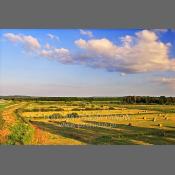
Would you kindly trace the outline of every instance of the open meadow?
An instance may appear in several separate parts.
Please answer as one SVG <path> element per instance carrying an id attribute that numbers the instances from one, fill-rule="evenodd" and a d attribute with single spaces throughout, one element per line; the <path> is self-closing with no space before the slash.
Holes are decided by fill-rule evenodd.
<path id="1" fill-rule="evenodd" d="M 101 145 L 105 144 L 110 145 L 132 145 L 130 144 L 139 145 L 152 145 L 175 144 L 175 105 L 162 105 L 124 104 L 115 103 L 110 101 L 57 101 L 25 101 L 27 100 L 19 101 L 1 100 L 0 109 L 0 144 L 21 144 L 44 145 L 84 145 L 86 144 Z"/>

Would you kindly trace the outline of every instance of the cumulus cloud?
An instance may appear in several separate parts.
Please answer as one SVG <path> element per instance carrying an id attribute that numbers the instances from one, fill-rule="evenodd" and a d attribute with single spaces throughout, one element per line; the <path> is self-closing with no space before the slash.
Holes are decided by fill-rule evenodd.
<path id="1" fill-rule="evenodd" d="M 51 40 L 54 40 L 59 41 L 60 40 L 59 37 L 50 33 L 47 35 Z"/>
<path id="2" fill-rule="evenodd" d="M 135 36 L 130 36 L 128 35 L 121 38 L 122 45 L 115 44 L 106 38 L 85 40 L 81 39 L 75 41 L 75 43 L 82 51 L 80 57 L 80 61 L 85 64 L 87 64 L 93 67 L 102 68 L 106 69 L 110 71 L 116 71 L 126 73 L 150 72 L 153 71 L 169 71 L 167 70 L 175 71 L 175 58 L 169 58 L 169 52 L 171 45 L 170 43 L 164 43 L 160 41 L 156 32 L 151 31 L 147 30 L 143 30 L 136 33 Z"/>
<path id="3" fill-rule="evenodd" d="M 106 69 L 108 71 L 120 72 L 122 77 L 127 74 L 144 72 L 163 71 L 175 71 L 175 58 L 171 58 L 169 55 L 171 44 L 169 43 L 165 43 L 160 41 L 159 36 L 156 31 L 148 30 L 143 30 L 138 32 L 134 35 L 126 35 L 119 38 L 121 44 L 116 44 L 106 38 L 97 39 L 93 38 L 87 40 L 81 39 L 75 40 L 75 44 L 79 49 L 79 51 L 75 53 L 66 48 L 57 48 L 48 44 L 41 46 L 37 39 L 29 35 L 20 35 L 9 33 L 4 34 L 5 37 L 12 42 L 16 43 L 20 43 L 29 48 L 33 51 L 34 50 L 37 55 L 53 60 L 56 60 L 64 64 L 78 64 L 96 68 Z M 50 35 L 51 39 L 55 36 Z"/>
<path id="4" fill-rule="evenodd" d="M 80 28 L 80 33 L 81 35 L 85 35 L 91 38 L 93 37 L 93 33 L 90 31 L 85 30 L 81 29 Z"/>
<path id="5" fill-rule="evenodd" d="M 37 38 L 34 37 L 30 35 L 15 34 L 13 33 L 5 33 L 4 36 L 5 38 L 14 43 L 21 43 L 25 48 L 30 50 L 39 49 L 41 46 Z"/>
<path id="6" fill-rule="evenodd" d="M 5 38 L 14 43 L 20 43 L 27 49 L 33 53 L 34 53 L 37 55 L 48 58 L 49 59 L 54 59 L 64 64 L 73 63 L 72 58 L 72 57 L 69 50 L 64 48 L 58 48 L 54 47 L 49 44 L 48 43 L 43 46 L 41 46 L 37 38 L 33 38 L 35 37 L 29 35 L 25 35 L 10 33 L 5 33 L 4 36 Z M 50 34 L 49 36 L 53 39 L 57 39 L 54 37 L 57 37 Z"/>
<path id="7" fill-rule="evenodd" d="M 39 53 L 40 56 L 48 58 L 52 60 L 53 59 L 58 61 L 64 64 L 74 63 L 73 62 L 72 57 L 70 51 L 68 49 L 62 48 L 53 48 L 55 47 L 47 49 L 42 49 Z"/>

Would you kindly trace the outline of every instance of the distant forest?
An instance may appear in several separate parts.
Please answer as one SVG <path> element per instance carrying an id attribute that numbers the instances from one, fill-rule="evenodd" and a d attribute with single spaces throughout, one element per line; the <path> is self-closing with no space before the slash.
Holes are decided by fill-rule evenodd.
<path id="1" fill-rule="evenodd" d="M 108 101 L 112 103 L 125 104 L 175 104 L 175 97 L 168 97 L 162 96 L 158 97 L 142 96 L 133 96 L 115 97 L 41 97 L 23 96 L 0 96 L 0 99 L 10 100 L 19 101 L 57 101 L 66 101 L 64 102 L 79 101 L 93 102 L 98 101 Z"/>

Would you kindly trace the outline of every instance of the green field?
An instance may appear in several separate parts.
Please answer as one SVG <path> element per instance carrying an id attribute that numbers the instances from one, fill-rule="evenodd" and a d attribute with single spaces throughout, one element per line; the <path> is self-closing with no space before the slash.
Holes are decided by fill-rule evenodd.
<path id="1" fill-rule="evenodd" d="M 152 145 L 175 144 L 175 105 L 134 105 L 128 104 L 128 105 L 113 103 L 108 102 L 110 101 L 71 101 L 67 102 L 63 101 L 31 101 L 9 102 L 7 99 L 6 103 L 10 104 L 6 109 L 4 104 L 0 104 L 1 114 L 1 118 L 4 118 L 6 128 L 9 128 L 9 133 L 6 137 L 6 142 L 2 142 L 1 144 L 24 144 L 47 145 L 83 145 L 88 144 L 101 145 L 105 144 L 110 145 L 133 145 Z"/>

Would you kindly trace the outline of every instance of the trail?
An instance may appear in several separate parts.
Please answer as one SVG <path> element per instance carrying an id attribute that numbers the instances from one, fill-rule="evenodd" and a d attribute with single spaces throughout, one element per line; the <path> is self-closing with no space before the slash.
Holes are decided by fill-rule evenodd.
<path id="1" fill-rule="evenodd" d="M 79 141 L 73 139 L 62 137 L 64 136 L 58 135 L 56 133 L 56 135 L 44 130 L 44 129 L 34 125 L 31 122 L 31 126 L 32 126 L 34 130 L 34 135 L 31 144 L 34 145 L 77 145 L 84 144 Z M 24 102 L 25 103 L 17 103 L 6 107 L 2 112 L 2 116 L 5 122 L 2 130 L 0 130 L 0 143 L 4 144 L 7 142 L 9 134 L 10 134 L 10 127 L 14 125 L 18 120 L 14 113 L 16 109 L 21 108 L 28 104 Z"/>

